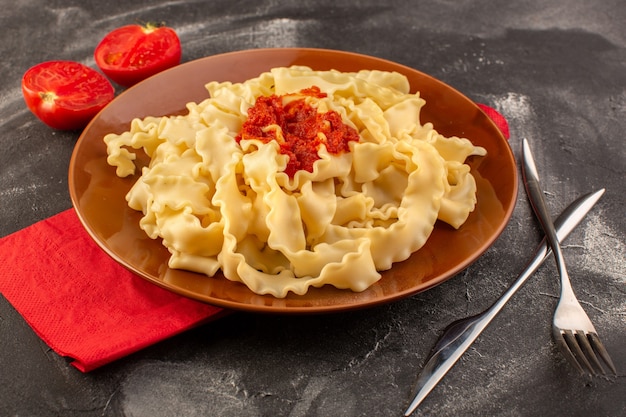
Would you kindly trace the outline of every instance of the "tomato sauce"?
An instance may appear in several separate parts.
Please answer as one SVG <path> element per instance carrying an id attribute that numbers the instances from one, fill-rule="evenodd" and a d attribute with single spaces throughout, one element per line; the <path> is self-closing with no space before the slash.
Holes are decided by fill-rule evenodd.
<path id="1" fill-rule="evenodd" d="M 299 169 L 313 172 L 313 163 L 320 158 L 318 154 L 319 147 L 323 143 L 330 154 L 339 154 L 349 151 L 349 141 L 359 141 L 359 136 L 357 130 L 343 123 L 340 113 L 332 110 L 321 113 L 314 107 L 307 103 L 304 97 L 292 99 L 296 96 L 307 96 L 322 98 L 327 96 L 317 86 L 301 90 L 299 94 L 276 95 L 259 97 L 253 107 L 248 110 L 248 118 L 244 123 L 241 131 L 237 138 L 237 142 L 243 139 L 257 139 L 267 143 L 271 140 L 277 140 L 280 145 L 280 152 L 289 156 L 289 161 L 284 171 L 291 179 Z M 278 128 L 268 128 L 268 126 L 278 126 Z"/>

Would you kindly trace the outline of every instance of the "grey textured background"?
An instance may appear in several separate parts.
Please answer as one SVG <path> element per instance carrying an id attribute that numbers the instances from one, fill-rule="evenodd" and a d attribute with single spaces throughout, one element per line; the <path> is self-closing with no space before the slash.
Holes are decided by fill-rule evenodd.
<path id="1" fill-rule="evenodd" d="M 354 51 L 397 61 L 439 78 L 475 100 L 495 107 L 510 121 L 512 147 L 518 156 L 522 137 L 527 137 L 532 143 L 553 214 L 582 193 L 605 187 L 606 195 L 566 243 L 565 252 L 577 294 L 598 329 L 620 372 L 617 378 L 586 380 L 572 370 L 551 341 L 550 324 L 559 288 L 554 264 L 547 264 L 528 282 L 416 412 L 420 416 L 626 416 L 626 310 L 625 133 L 626 129 L 626 7 L 622 0 L 428 1 L 232 1 L 14 1 L 0 0 L 0 237 L 71 207 L 66 181 L 68 163 L 78 132 L 53 132 L 28 113 L 21 96 L 20 79 L 26 68 L 49 59 L 72 59 L 93 66 L 92 49 L 109 29 L 137 21 L 163 21 L 176 29 L 182 40 L 184 61 L 229 51 L 262 47 L 316 47 Z M 45 345 L 4 298 L 0 296 L 0 415 L 35 416 L 399 416 L 408 404 L 415 378 L 443 328 L 456 318 L 484 310 L 503 292 L 527 261 L 541 235 L 522 189 L 511 223 L 493 247 L 472 266 L 443 285 L 403 301 L 368 310 L 333 315 L 306 317 L 236 314 L 168 340 L 88 374 L 81 374 Z"/>

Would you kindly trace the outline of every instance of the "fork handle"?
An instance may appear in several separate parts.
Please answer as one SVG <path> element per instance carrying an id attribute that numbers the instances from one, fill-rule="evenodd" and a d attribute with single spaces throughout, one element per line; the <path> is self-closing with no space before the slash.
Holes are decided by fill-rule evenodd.
<path id="1" fill-rule="evenodd" d="M 561 278 L 562 290 L 571 293 L 572 291 L 567 270 L 555 227 L 546 204 L 543 191 L 541 187 L 538 173 L 528 141 L 524 137 L 523 142 L 523 165 L 522 174 L 524 178 L 524 182 L 531 205 L 545 233 L 548 242 L 555 257 Z"/>

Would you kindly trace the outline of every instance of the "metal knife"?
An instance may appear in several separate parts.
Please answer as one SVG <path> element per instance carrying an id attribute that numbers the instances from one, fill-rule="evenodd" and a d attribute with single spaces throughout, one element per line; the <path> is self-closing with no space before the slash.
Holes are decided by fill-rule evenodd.
<path id="1" fill-rule="evenodd" d="M 416 393 L 414 399 L 405 412 L 405 416 L 412 414 L 419 405 L 501 310 L 512 296 L 551 254 L 551 250 L 544 237 L 536 250 L 534 256 L 515 281 L 492 306 L 480 314 L 459 320 L 452 323 L 447 327 L 435 346 L 431 355 L 418 378 L 415 389 Z M 582 196 L 570 204 L 554 222 L 559 242 L 563 241 L 587 214 L 606 190 L 602 189 Z"/>

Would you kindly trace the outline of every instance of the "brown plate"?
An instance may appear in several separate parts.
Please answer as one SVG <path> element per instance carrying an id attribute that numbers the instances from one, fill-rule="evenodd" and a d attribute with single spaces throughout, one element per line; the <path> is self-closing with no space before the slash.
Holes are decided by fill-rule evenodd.
<path id="1" fill-rule="evenodd" d="M 454 276 L 468 266 L 490 247 L 506 226 L 514 208 L 518 184 L 516 164 L 508 143 L 496 126 L 472 101 L 451 87 L 416 70 L 388 61 L 358 54 L 329 50 L 293 48 L 248 50 L 213 56 L 183 64 L 143 81 L 121 94 L 96 116 L 78 139 L 70 162 L 69 185 L 72 202 L 81 221 L 92 238 L 115 260 L 147 280 L 179 294 L 226 308 L 259 312 L 312 313 L 339 311 L 372 306 L 397 300 L 431 288 Z M 210 277 L 195 273 L 167 268 L 169 254 L 159 240 L 150 240 L 138 226 L 141 214 L 127 207 L 125 195 L 137 178 L 118 178 L 113 167 L 109 166 L 103 136 L 108 133 L 121 133 L 127 130 L 132 119 L 138 117 L 180 114 L 186 112 L 185 103 L 198 102 L 208 97 L 204 85 L 210 81 L 242 82 L 274 67 L 291 65 L 306 65 L 318 70 L 357 71 L 363 69 L 375 69 L 400 72 L 407 76 L 414 91 L 419 91 L 426 103 L 421 116 L 423 122 L 430 121 L 441 134 L 462 136 L 487 149 L 488 156 L 469 160 L 478 185 L 477 208 L 458 231 L 439 222 L 424 247 L 405 261 L 395 264 L 392 269 L 383 273 L 382 279 L 365 291 L 357 293 L 328 286 L 312 288 L 303 296 L 289 295 L 283 299 L 255 294 L 242 284 L 230 281 L 220 274 Z"/>

